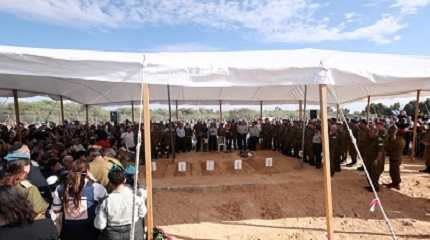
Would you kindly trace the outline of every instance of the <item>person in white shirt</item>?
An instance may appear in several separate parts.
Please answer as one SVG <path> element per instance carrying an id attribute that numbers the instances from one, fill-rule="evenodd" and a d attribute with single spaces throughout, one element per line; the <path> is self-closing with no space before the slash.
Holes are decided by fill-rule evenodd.
<path id="1" fill-rule="evenodd" d="M 127 185 L 125 185 L 126 180 L 124 170 L 118 167 L 114 167 L 109 174 L 109 180 L 114 189 L 104 200 L 97 209 L 94 223 L 94 227 L 102 231 L 98 239 L 101 240 L 112 240 L 129 239 L 131 229 L 133 209 L 133 190 Z M 147 209 L 145 204 L 146 198 L 146 191 L 140 187 L 136 195 L 135 210 L 135 240 L 143 240 L 144 238 L 143 219 L 147 213 Z"/>
<path id="2" fill-rule="evenodd" d="M 136 150 L 135 147 L 136 147 L 134 133 L 132 128 L 130 126 L 127 130 L 127 132 L 122 133 L 121 137 L 123 144 L 127 147 L 125 148 L 131 151 L 135 151 Z"/>
<path id="3" fill-rule="evenodd" d="M 186 135 L 184 126 L 182 122 L 178 122 L 176 130 L 176 152 L 185 152 L 185 137 Z"/>
<path id="4" fill-rule="evenodd" d="M 242 120 L 237 127 L 237 132 L 238 134 L 237 139 L 238 137 L 238 142 L 239 150 L 243 151 L 246 150 L 247 142 L 246 140 L 248 132 L 248 127 L 247 123 L 243 120 Z"/>
<path id="5" fill-rule="evenodd" d="M 249 136 L 248 146 L 251 151 L 256 151 L 256 145 L 257 145 L 260 134 L 260 130 L 256 124 L 256 122 L 253 122 L 250 127 L 249 130 L 250 138 Z"/>

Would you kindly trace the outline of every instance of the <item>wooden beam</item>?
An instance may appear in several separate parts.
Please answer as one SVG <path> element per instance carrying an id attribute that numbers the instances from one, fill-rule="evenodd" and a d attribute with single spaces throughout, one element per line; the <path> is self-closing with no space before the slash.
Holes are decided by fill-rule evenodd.
<path id="1" fill-rule="evenodd" d="M 327 230 L 327 240 L 334 240 L 333 217 L 332 192 L 331 186 L 330 163 L 329 139 L 328 132 L 328 127 L 327 104 L 327 85 L 323 84 L 319 84 L 320 102 L 320 110 L 321 128 L 322 148 L 324 167 L 324 174 L 325 203 L 325 207 Z"/>
<path id="2" fill-rule="evenodd" d="M 413 136 L 412 149 L 411 156 L 412 160 L 415 160 L 416 154 L 417 133 L 417 127 L 418 117 L 420 112 L 419 105 L 421 90 L 417 90 L 415 109 L 414 123 L 413 132 Z"/>
<path id="3" fill-rule="evenodd" d="M 175 100 L 175 107 L 176 121 L 179 121 L 179 117 L 178 104 L 178 100 Z"/>
<path id="4" fill-rule="evenodd" d="M 150 124 L 149 98 L 150 93 L 148 84 L 145 83 L 143 87 L 143 110 L 144 132 L 145 154 L 145 168 L 146 172 L 145 176 L 147 195 L 147 214 L 146 218 L 147 228 L 147 240 L 153 240 L 153 214 L 152 191 L 152 162 L 151 147 Z"/>
<path id="5" fill-rule="evenodd" d="M 367 114 L 366 119 L 369 124 L 370 112 L 370 106 L 371 102 L 370 104 L 371 98 L 372 97 L 368 96 L 367 107 Z"/>
<path id="6" fill-rule="evenodd" d="M 303 100 L 299 100 L 299 119 L 302 120 L 303 120 L 303 113 L 302 115 L 303 109 Z"/>
<path id="7" fill-rule="evenodd" d="M 64 97 L 60 96 L 60 104 L 61 120 L 61 125 L 64 125 L 65 118 L 64 117 L 64 111 L 63 98 Z"/>
<path id="8" fill-rule="evenodd" d="M 169 129 L 170 145 L 170 149 L 172 152 L 172 156 L 174 160 L 175 158 L 175 154 L 176 156 L 174 143 L 173 141 L 172 124 L 171 120 L 172 120 L 171 104 L 170 91 L 170 85 L 167 85 L 168 104 L 169 116 Z"/>
<path id="9" fill-rule="evenodd" d="M 336 104 L 336 119 L 339 120 L 339 119 L 340 113 L 339 115 L 340 111 L 340 105 L 338 104 Z"/>
<path id="10" fill-rule="evenodd" d="M 87 103 L 85 106 L 85 113 L 86 125 L 89 125 L 89 107 Z"/>
<path id="11" fill-rule="evenodd" d="M 14 103 L 15 117 L 16 125 L 19 125 L 20 121 L 21 123 L 20 118 L 19 103 L 18 92 L 17 90 L 13 90 Z"/>
<path id="12" fill-rule="evenodd" d="M 260 101 L 260 119 L 263 120 L 263 101 Z"/>
<path id="13" fill-rule="evenodd" d="M 223 120 L 223 116 L 222 107 L 222 100 L 220 100 L 219 103 L 219 118 L 220 124 Z"/>
<path id="14" fill-rule="evenodd" d="M 132 120 L 131 118 L 133 125 L 135 123 L 134 108 L 134 103 L 135 102 L 131 101 L 131 116 Z"/>
<path id="15" fill-rule="evenodd" d="M 18 141 L 21 142 L 22 140 L 21 130 L 20 125 L 21 120 L 20 119 L 19 101 L 18 95 L 18 92 L 15 88 L 15 90 L 13 90 L 14 103 L 15 117 L 17 132 L 17 136 L 16 136 Z"/>

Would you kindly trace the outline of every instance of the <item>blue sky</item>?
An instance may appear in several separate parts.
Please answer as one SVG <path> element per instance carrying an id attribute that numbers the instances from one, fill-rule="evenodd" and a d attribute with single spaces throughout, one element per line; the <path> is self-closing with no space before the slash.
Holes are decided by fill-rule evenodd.
<path id="1" fill-rule="evenodd" d="M 312 48 L 336 49 L 352 51 L 385 52 L 407 54 L 430 55 L 430 29 L 427 25 L 430 21 L 430 0 L 362 0 L 358 1 L 308 0 L 245 0 L 241 1 L 217 0 L 90 0 L 1 0 L 0 5 L 0 23 L 2 34 L 0 44 L 36 47 L 90 49 L 124 51 L 197 51 L 263 49 Z"/>
<path id="2" fill-rule="evenodd" d="M 141 52 L 174 51 L 211 51 L 267 49 L 318 48 L 339 50 L 424 55 L 430 55 L 430 0 L 358 0 L 354 1 L 312 0 L 122 0 L 0 0 L 0 45 L 7 45 L 36 47 L 86 49 Z"/>

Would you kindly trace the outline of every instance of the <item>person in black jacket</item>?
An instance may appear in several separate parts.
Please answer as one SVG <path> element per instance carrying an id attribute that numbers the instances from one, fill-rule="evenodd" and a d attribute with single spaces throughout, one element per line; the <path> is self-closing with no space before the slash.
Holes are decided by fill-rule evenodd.
<path id="1" fill-rule="evenodd" d="M 58 239 L 57 235 L 57 231 L 51 219 L 44 218 L 38 220 L 34 220 L 35 216 L 31 203 L 27 200 L 25 196 L 14 188 L 5 186 L 0 186 L 0 239 L 29 240 L 54 240 Z"/>

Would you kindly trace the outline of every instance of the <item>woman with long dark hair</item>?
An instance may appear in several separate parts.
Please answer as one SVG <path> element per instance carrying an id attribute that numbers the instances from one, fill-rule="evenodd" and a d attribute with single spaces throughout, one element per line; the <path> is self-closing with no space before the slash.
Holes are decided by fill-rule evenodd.
<path id="1" fill-rule="evenodd" d="M 32 205 L 20 191 L 13 187 L 7 186 L 0 186 L 0 239 L 29 240 L 53 240 L 57 239 L 57 232 L 52 220 L 44 218 L 44 219 L 35 220 L 36 213 L 33 210 Z"/>
<path id="2" fill-rule="evenodd" d="M 53 210 L 57 213 L 61 213 L 62 219 L 61 240 L 73 240 L 77 239 L 84 240 L 88 240 L 97 239 L 99 231 L 93 226 L 95 215 L 95 209 L 99 204 L 107 195 L 106 189 L 100 184 L 95 182 L 88 172 L 88 165 L 85 163 L 76 162 L 69 173 L 65 183 L 59 186 L 56 190 L 54 194 Z"/>

